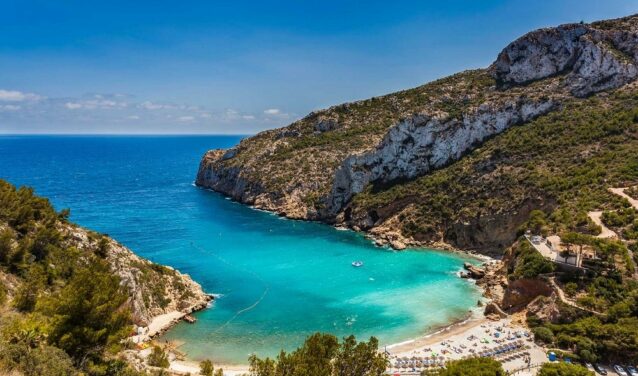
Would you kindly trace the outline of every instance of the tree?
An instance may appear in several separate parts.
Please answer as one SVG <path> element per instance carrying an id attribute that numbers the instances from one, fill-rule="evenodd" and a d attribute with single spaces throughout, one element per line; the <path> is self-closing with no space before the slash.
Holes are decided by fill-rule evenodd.
<path id="1" fill-rule="evenodd" d="M 341 345 L 335 336 L 328 334 L 315 333 L 306 339 L 301 347 L 289 354 L 282 350 L 275 361 L 269 358 L 263 360 L 254 355 L 249 358 L 250 376 L 374 376 L 383 375 L 387 366 L 387 360 L 386 356 L 378 352 L 378 340 L 373 337 L 367 342 L 357 342 L 354 336 L 345 337 Z"/>
<path id="2" fill-rule="evenodd" d="M 545 363 L 539 370 L 538 376 L 594 376 L 594 373 L 581 366 L 567 363 Z"/>
<path id="3" fill-rule="evenodd" d="M 64 288 L 57 294 L 43 304 L 43 311 L 52 316 L 52 328 L 49 334 L 49 342 L 66 351 L 79 365 L 83 365 L 88 356 L 99 356 L 110 345 L 119 343 L 128 334 L 130 313 L 124 306 L 128 296 L 120 285 L 120 279 L 109 271 L 107 264 L 96 259 L 89 267 L 79 269 Z"/>
<path id="4" fill-rule="evenodd" d="M 363 342 L 357 343 L 355 337 L 351 335 L 344 340 L 334 362 L 335 375 L 340 376 L 371 376 L 375 375 L 379 376 L 384 374 L 388 364 L 387 358 L 378 352 L 378 340 L 373 337 L 367 342 Z"/>
<path id="5" fill-rule="evenodd" d="M 147 365 L 162 368 L 169 368 L 170 364 L 168 356 L 164 350 L 159 346 L 154 346 L 152 350 L 147 359 Z"/>
<path id="6" fill-rule="evenodd" d="M 223 371 L 224 370 L 220 368 L 216 370 L 214 374 L 214 376 L 224 376 Z"/>
<path id="7" fill-rule="evenodd" d="M 507 375 L 499 362 L 490 358 L 470 358 L 462 360 L 450 361 L 446 364 L 446 367 L 439 374 L 439 376 L 503 376 Z"/>
<path id="8" fill-rule="evenodd" d="M 213 376 L 213 374 L 214 368 L 212 362 L 207 359 L 201 362 L 200 363 L 200 375 L 207 376 Z"/>
<path id="9" fill-rule="evenodd" d="M 534 338 L 547 344 L 551 344 L 554 340 L 554 336 L 553 332 L 549 328 L 542 326 L 533 329 Z"/>

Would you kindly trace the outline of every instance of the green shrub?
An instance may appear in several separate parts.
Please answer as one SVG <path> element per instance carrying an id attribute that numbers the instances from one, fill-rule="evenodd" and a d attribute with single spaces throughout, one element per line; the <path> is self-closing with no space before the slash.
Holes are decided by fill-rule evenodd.
<path id="1" fill-rule="evenodd" d="M 162 368 L 169 368 L 170 364 L 168 356 L 163 349 L 159 346 L 154 346 L 151 352 L 148 356 L 147 361 L 147 365 Z"/>
<path id="2" fill-rule="evenodd" d="M 594 376 L 594 373 L 581 366 L 573 364 L 563 363 L 545 363 L 540 369 L 537 375 L 540 376 Z"/>

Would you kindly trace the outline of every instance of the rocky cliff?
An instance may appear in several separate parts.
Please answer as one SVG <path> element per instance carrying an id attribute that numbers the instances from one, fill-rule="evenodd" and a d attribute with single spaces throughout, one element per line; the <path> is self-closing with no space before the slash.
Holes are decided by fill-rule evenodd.
<path id="1" fill-rule="evenodd" d="M 110 238 L 97 235 L 82 228 L 69 224 L 63 224 L 59 226 L 66 240 L 67 246 L 90 252 L 98 247 L 98 243 L 103 242 L 101 246 L 105 248 L 106 258 L 114 274 L 119 277 L 123 286 L 129 291 L 129 305 L 134 323 L 140 326 L 147 326 L 154 317 L 171 312 L 176 311 L 187 313 L 203 309 L 212 299 L 211 295 L 204 293 L 201 286 L 188 276 L 172 268 L 153 263 L 136 255 L 130 250 L 121 244 Z"/>
<path id="2" fill-rule="evenodd" d="M 462 205 L 449 214 L 434 197 L 450 191 L 448 175 L 443 180 L 434 178 L 459 167 L 458 161 L 469 161 L 489 142 L 499 143 L 519 125 L 533 126 L 554 113 L 565 114 L 565 109 L 592 102 L 592 98 L 608 98 L 606 93 L 624 88 L 638 76 L 638 16 L 586 24 L 572 24 L 530 32 L 508 45 L 488 69 L 463 72 L 416 88 L 376 98 L 337 106 L 314 113 L 284 128 L 267 131 L 245 140 L 232 149 L 209 151 L 202 159 L 196 181 L 197 185 L 221 192 L 239 201 L 292 218 L 319 220 L 368 231 L 381 240 L 396 244 L 446 243 L 456 247 L 493 251 L 508 245 L 514 239 L 516 230 L 533 209 L 553 210 L 558 198 L 542 184 L 512 186 L 509 179 L 506 190 L 498 185 L 523 171 L 522 162 L 533 154 L 502 157 L 507 153 L 500 149 L 461 173 L 473 194 L 454 198 Z M 557 133 L 564 130 L 561 123 L 555 123 Z"/>

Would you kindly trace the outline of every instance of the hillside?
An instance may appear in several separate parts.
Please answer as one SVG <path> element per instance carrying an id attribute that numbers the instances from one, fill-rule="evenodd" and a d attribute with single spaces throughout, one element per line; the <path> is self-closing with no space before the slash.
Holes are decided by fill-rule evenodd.
<path id="1" fill-rule="evenodd" d="M 638 74 L 638 15 L 624 18 L 585 24 L 571 24 L 529 32 L 505 48 L 490 67 L 456 74 L 412 89 L 362 101 L 340 105 L 312 113 L 287 127 L 267 131 L 246 139 L 230 150 L 210 150 L 202 159 L 196 181 L 199 186 L 211 188 L 244 203 L 292 218 L 319 220 L 368 232 L 379 241 L 401 249 L 407 245 L 436 245 L 498 253 L 511 244 L 532 210 L 539 209 L 562 218 L 559 225 L 573 228 L 587 226 L 586 212 L 599 204 L 614 205 L 620 202 L 605 190 L 609 186 L 638 181 L 638 158 L 636 148 L 635 99 L 638 89 L 632 84 Z"/>
<path id="2" fill-rule="evenodd" d="M 12 370 L 28 375 L 67 375 L 82 370 L 90 374 L 125 374 L 126 364 L 115 359 L 115 354 L 126 345 L 121 342 L 133 332 L 135 326 L 147 326 L 154 317 L 173 311 L 189 312 L 204 308 L 211 298 L 188 276 L 136 256 L 128 249 L 107 236 L 83 229 L 68 221 L 68 209 L 57 213 L 46 199 L 36 196 L 31 189 L 24 187 L 18 189 L 0 179 L 0 373 Z M 122 372 L 106 371 L 111 367 L 120 367 Z"/>

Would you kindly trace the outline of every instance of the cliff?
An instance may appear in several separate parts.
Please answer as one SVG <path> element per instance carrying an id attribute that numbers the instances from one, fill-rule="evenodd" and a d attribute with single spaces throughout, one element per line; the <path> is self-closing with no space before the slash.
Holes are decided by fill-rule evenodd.
<path id="1" fill-rule="evenodd" d="M 85 252 L 90 252 L 98 247 L 104 247 L 107 261 L 113 273 L 118 276 L 129 295 L 128 305 L 131 311 L 133 322 L 139 326 L 147 326 L 154 317 L 176 311 L 187 313 L 203 309 L 207 306 L 208 302 L 212 300 L 212 296 L 204 292 L 201 286 L 188 276 L 172 268 L 153 263 L 136 255 L 129 249 L 109 237 L 97 235 L 80 227 L 69 224 L 62 224 L 60 230 L 66 240 L 65 246 L 75 248 Z"/>
<path id="2" fill-rule="evenodd" d="M 554 177 L 547 175 L 558 146 L 566 163 L 582 155 L 602 158 L 608 151 L 604 138 L 613 134 L 603 134 L 596 151 L 582 132 L 594 126 L 586 121 L 571 128 L 565 126 L 577 112 L 588 111 L 593 115 L 629 100 L 638 71 L 638 15 L 625 18 L 586 24 L 571 24 L 533 31 L 508 45 L 489 68 L 464 72 L 415 88 L 376 98 L 336 106 L 313 113 L 287 127 L 267 131 L 243 140 L 233 149 L 207 151 L 200 164 L 195 184 L 223 193 L 238 201 L 292 218 L 319 220 L 370 232 L 381 242 L 397 246 L 416 244 L 446 244 L 460 248 L 496 253 L 515 239 L 517 229 L 535 208 L 549 212 L 558 208 L 563 197 L 570 196 L 566 188 L 555 189 L 550 180 L 557 178 L 575 178 L 558 171 Z M 532 145 L 520 145 L 511 135 L 531 140 Z M 611 169 L 608 179 L 621 179 L 620 172 Z M 568 137 L 570 142 L 557 144 L 553 137 Z"/>

